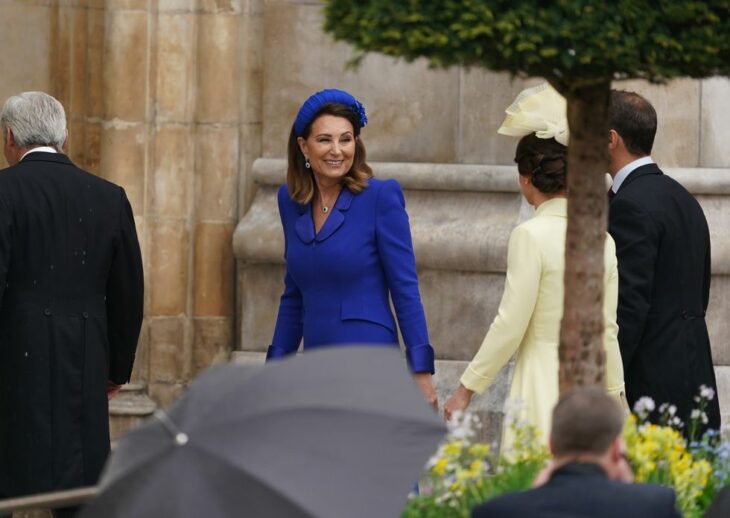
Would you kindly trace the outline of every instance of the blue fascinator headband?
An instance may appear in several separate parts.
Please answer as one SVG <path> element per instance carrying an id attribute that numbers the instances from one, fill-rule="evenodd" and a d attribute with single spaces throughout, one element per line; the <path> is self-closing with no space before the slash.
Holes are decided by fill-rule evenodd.
<path id="1" fill-rule="evenodd" d="M 335 89 L 324 89 L 310 96 L 303 104 L 300 108 L 294 123 L 294 129 L 297 136 L 301 136 L 304 132 L 306 128 L 314 119 L 323 106 L 330 103 L 336 103 L 344 105 L 352 109 L 359 119 L 359 128 L 364 127 L 368 121 L 364 106 L 354 97 L 346 91 Z"/>

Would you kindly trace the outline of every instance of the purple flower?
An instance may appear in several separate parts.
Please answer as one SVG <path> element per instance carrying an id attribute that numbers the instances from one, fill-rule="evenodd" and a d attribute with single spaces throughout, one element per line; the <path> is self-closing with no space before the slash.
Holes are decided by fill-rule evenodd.
<path id="1" fill-rule="evenodd" d="M 351 107 L 353 111 L 357 114 L 360 122 L 361 127 L 364 127 L 368 123 L 368 119 L 366 113 L 364 105 L 360 102 L 356 100 L 354 104 Z"/>

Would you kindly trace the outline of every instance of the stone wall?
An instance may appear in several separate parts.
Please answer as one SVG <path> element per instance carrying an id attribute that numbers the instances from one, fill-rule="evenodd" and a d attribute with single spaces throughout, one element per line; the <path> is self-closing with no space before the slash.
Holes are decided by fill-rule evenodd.
<path id="1" fill-rule="evenodd" d="M 4 46 L 0 62 L 3 72 L 0 96 L 36 89 L 50 92 L 65 105 L 69 126 L 69 155 L 79 166 L 125 187 L 133 208 L 145 262 L 145 320 L 131 385 L 112 404 L 112 413 L 124 416 L 111 425 L 117 434 L 154 408 L 153 401 L 166 406 L 196 373 L 213 363 L 227 360 L 233 347 L 235 272 L 231 238 L 236 222 L 252 196 L 249 171 L 252 161 L 261 155 L 261 68 L 262 0 L 3 0 L 0 4 L 0 25 Z"/>

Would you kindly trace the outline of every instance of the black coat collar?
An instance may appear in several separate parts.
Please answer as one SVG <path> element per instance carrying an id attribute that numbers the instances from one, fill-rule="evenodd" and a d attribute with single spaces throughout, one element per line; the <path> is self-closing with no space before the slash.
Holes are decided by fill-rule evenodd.
<path id="1" fill-rule="evenodd" d="M 616 194 L 620 193 L 622 189 L 639 178 L 644 176 L 651 175 L 661 175 L 663 174 L 656 163 L 651 163 L 639 167 L 631 172 L 625 179 L 619 188 Z"/>
<path id="2" fill-rule="evenodd" d="M 586 476 L 584 475 L 595 476 L 605 478 L 607 477 L 606 473 L 600 465 L 588 462 L 572 461 L 556 469 L 551 478 L 555 477 L 572 476 Z"/>
<path id="3" fill-rule="evenodd" d="M 61 153 L 57 153 L 43 152 L 39 151 L 30 153 L 23 157 L 19 163 L 33 162 L 40 161 L 59 163 L 69 165 L 74 165 L 67 155 Z"/>

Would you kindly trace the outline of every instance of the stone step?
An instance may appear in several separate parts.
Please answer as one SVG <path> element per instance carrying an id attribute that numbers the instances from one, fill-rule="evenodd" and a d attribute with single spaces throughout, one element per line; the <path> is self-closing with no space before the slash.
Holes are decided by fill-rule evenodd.
<path id="1" fill-rule="evenodd" d="M 126 432 L 137 426 L 147 418 L 153 414 L 157 407 L 156 403 L 146 394 L 146 385 L 142 383 L 131 383 L 123 386 L 119 394 L 111 400 L 109 405 L 110 425 L 110 434 L 113 442 Z"/>

